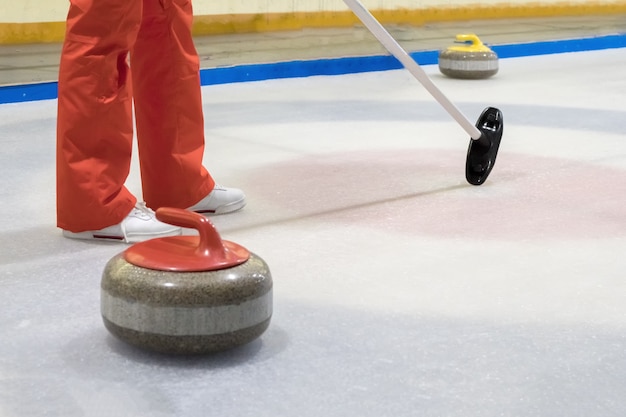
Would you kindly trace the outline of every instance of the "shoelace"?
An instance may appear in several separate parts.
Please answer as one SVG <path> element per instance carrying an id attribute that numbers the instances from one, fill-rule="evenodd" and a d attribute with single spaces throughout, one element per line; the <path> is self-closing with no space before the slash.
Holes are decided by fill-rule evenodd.
<path id="1" fill-rule="evenodd" d="M 146 206 L 145 202 L 137 202 L 137 203 L 131 214 L 131 216 L 142 219 L 143 220 L 149 220 L 155 217 L 155 212 L 151 209 Z"/>

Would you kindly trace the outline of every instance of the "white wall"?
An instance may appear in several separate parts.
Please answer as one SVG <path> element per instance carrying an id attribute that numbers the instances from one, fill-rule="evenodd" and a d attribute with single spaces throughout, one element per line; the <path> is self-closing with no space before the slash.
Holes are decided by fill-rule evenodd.
<path id="1" fill-rule="evenodd" d="M 348 10 L 342 0 L 194 0 L 195 15 L 234 14 L 282 13 L 297 12 L 340 11 Z M 528 5 L 599 4 L 625 4 L 624 0 L 601 0 L 597 1 L 581 0 L 543 0 L 539 1 L 519 0 L 361 0 L 368 8 L 381 10 L 386 9 L 391 10 L 400 8 L 415 9 L 430 7 L 457 7 L 478 4 L 482 5 L 501 4 L 520 6 Z M 19 23 L 60 22 L 65 20 L 68 7 L 70 0 L 0 0 L 0 23 Z"/>
<path id="2" fill-rule="evenodd" d="M 194 5 L 196 13 L 205 15 L 212 14 L 267 13 L 302 12 L 332 11 L 349 10 L 342 0 L 236 0 L 227 1 L 195 0 Z M 409 9 L 417 9 L 429 7 L 458 7 L 472 5 L 508 4 L 506 5 L 569 4 L 602 3 L 602 4 L 625 3 L 619 0 L 607 0 L 594 2 L 589 0 L 538 0 L 533 1 L 525 0 L 360 0 L 367 8 L 379 10 L 404 8 Z"/>
<path id="3" fill-rule="evenodd" d="M 5 23 L 32 23 L 39 22 L 62 21 L 65 19 L 69 5 L 69 0 L 0 0 L 0 22 Z"/>

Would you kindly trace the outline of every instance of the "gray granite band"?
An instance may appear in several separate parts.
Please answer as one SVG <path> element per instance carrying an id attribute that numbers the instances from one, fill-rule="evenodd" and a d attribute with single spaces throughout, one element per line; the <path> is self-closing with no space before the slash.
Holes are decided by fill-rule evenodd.
<path id="1" fill-rule="evenodd" d="M 498 70 L 498 62 L 497 60 L 474 57 L 470 60 L 451 59 L 445 58 L 440 58 L 439 62 L 439 66 L 447 69 L 458 70 L 475 71 L 494 70 Z"/>
<path id="2" fill-rule="evenodd" d="M 178 336 L 223 334 L 256 325 L 270 318 L 272 314 L 272 292 L 270 291 L 257 298 L 234 305 L 207 307 L 159 307 L 146 305 L 139 302 L 127 300 L 112 296 L 106 291 L 101 292 L 101 315 L 118 326 L 142 332 Z"/>

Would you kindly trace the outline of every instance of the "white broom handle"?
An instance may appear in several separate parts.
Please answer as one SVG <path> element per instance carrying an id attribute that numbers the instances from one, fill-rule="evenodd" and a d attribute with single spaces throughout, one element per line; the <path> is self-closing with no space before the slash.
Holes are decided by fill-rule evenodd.
<path id="1" fill-rule="evenodd" d="M 386 49 L 401 62 L 406 69 L 416 78 L 445 109 L 473 139 L 480 139 L 481 133 L 441 91 L 435 85 L 424 71 L 396 41 L 376 19 L 363 5 L 359 0 L 343 0 L 353 12 Z"/>

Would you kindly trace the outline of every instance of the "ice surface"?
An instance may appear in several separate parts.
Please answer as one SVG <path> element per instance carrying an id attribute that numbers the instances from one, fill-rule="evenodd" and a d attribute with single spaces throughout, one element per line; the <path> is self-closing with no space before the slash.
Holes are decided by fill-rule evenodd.
<path id="1" fill-rule="evenodd" d="M 314 416 L 624 416 L 626 412 L 626 84 L 626 49 L 501 60 L 497 77 L 474 81 L 444 79 L 433 66 L 426 68 L 437 85 L 473 121 L 487 105 L 501 108 L 506 124 L 499 158 L 488 182 L 478 188 L 464 183 L 466 134 L 407 72 L 401 71 L 204 87 L 207 141 L 206 164 L 219 182 L 245 189 L 250 203 L 241 213 L 212 218 L 224 239 L 233 240 L 261 256 L 270 266 L 274 280 L 274 316 L 268 332 L 251 344 L 229 352 L 198 358 L 169 357 L 138 351 L 111 337 L 102 324 L 99 309 L 99 282 L 105 263 L 125 246 L 66 240 L 55 227 L 55 101 L 0 105 L 2 251 L 0 255 L 0 417 L 51 416 Z M 141 194 L 136 159 L 127 186 Z"/>

